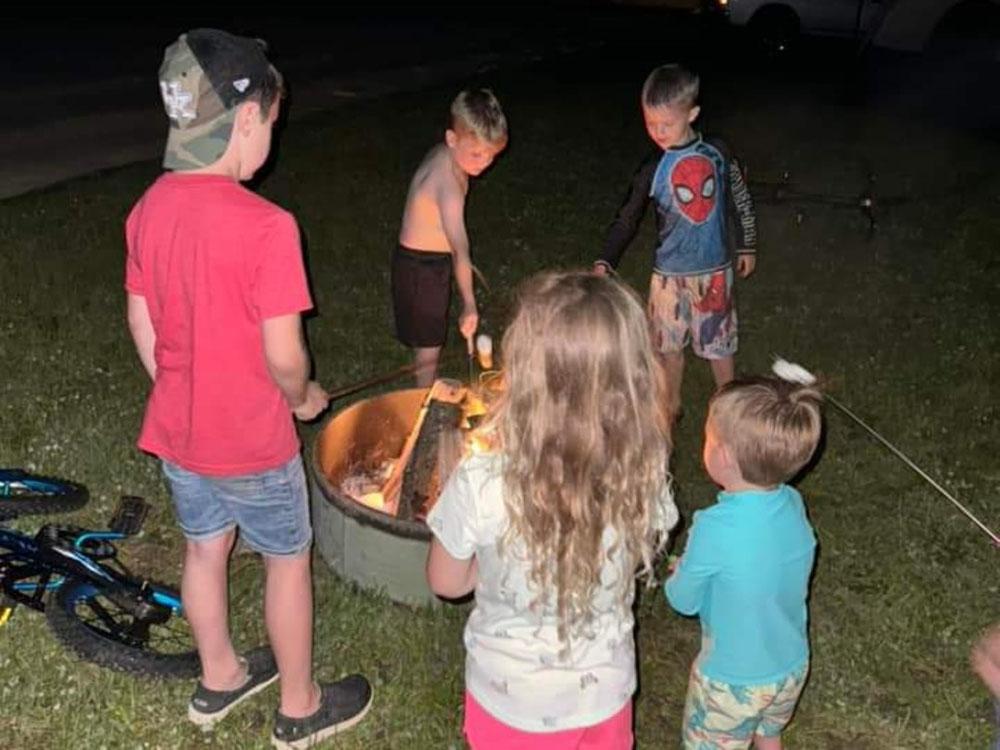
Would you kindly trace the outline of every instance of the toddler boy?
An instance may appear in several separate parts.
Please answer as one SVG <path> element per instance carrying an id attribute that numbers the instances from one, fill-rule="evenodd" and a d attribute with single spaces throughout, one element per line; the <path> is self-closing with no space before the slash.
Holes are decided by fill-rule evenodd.
<path id="1" fill-rule="evenodd" d="M 816 541 L 799 492 L 785 483 L 799 472 L 812 457 L 821 435 L 821 396 L 815 388 L 768 377 L 730 381 L 712 397 L 706 422 L 703 461 L 708 474 L 722 489 L 714 505 L 695 513 L 684 553 L 664 587 L 668 601 L 680 614 L 700 616 L 703 647 L 692 667 L 684 715 L 683 742 L 687 750 L 749 748 L 752 741 L 758 750 L 781 750 L 780 733 L 792 717 L 808 672 L 807 597 Z"/>

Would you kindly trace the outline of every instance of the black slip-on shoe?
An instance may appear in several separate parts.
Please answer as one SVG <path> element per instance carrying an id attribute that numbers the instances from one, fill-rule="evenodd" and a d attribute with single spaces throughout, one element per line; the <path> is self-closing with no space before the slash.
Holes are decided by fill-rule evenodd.
<path id="1" fill-rule="evenodd" d="M 271 649 L 265 646 L 253 650 L 239 660 L 246 665 L 247 671 L 246 681 L 239 687 L 228 691 L 216 691 L 207 689 L 199 682 L 189 704 L 188 717 L 191 722 L 203 727 L 208 727 L 220 720 L 246 699 L 259 692 L 278 679 L 279 674 Z"/>
<path id="2" fill-rule="evenodd" d="M 355 673 L 334 683 L 320 685 L 321 695 L 320 706 L 314 714 L 301 718 L 289 718 L 276 711 L 275 724 L 272 736 L 272 746 L 281 750 L 301 750 L 312 747 L 326 738 L 355 726 L 369 711 L 373 698 L 373 690 L 367 679 Z"/>

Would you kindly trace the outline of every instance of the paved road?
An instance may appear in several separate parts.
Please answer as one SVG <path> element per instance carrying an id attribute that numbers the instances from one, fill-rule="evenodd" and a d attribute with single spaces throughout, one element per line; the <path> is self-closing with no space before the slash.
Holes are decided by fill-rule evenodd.
<path id="1" fill-rule="evenodd" d="M 342 10 L 331 20 L 308 11 L 290 10 L 277 15 L 213 13 L 177 18 L 159 10 L 146 17 L 60 17 L 42 22 L 11 21 L 0 8 L 0 26 L 6 30 L 0 49 L 0 95 L 6 106 L 0 115 L 0 200 L 98 170 L 159 156 L 167 129 L 154 78 L 164 49 L 181 31 L 194 26 L 215 26 L 269 39 L 272 57 L 293 87 L 291 119 L 355 99 L 466 79 L 490 67 L 528 65 L 538 60 L 589 51 L 613 66 L 627 57 L 679 59 L 744 76 L 753 65 L 730 33 L 691 15 L 664 11 L 623 8 L 607 3 L 538 2 L 528 5 L 390 7 L 373 0 L 372 6 Z M 1000 133 L 1000 100 L 990 94 L 1000 73 L 1000 51 L 989 41 L 979 44 L 937 44 L 924 56 L 896 56 L 878 53 L 852 60 L 850 48 L 810 42 L 810 55 L 780 69 L 763 67 L 757 78 L 762 84 L 774 76 L 796 79 L 805 88 L 840 78 L 871 105 L 899 107 L 915 117 L 949 118 L 952 125 Z"/>
<path id="2" fill-rule="evenodd" d="M 601 46 L 607 36 L 594 23 L 596 15 L 569 15 L 560 9 L 518 10 L 490 21 L 444 9 L 422 14 L 395 8 L 381 12 L 343 11 L 339 20 L 329 21 L 299 11 L 274 19 L 256 17 L 252 29 L 245 20 L 216 15 L 180 25 L 175 19 L 117 20 L 105 23 L 65 19 L 55 27 L 26 23 L 0 52 L 0 95 L 17 106 L 0 117 L 0 200 L 101 169 L 157 157 L 161 153 L 167 127 L 154 78 L 165 46 L 188 26 L 211 25 L 250 35 L 267 35 L 273 60 L 292 86 L 291 119 L 362 97 L 371 97 L 465 79 L 491 68 L 524 65 L 542 59 Z"/>

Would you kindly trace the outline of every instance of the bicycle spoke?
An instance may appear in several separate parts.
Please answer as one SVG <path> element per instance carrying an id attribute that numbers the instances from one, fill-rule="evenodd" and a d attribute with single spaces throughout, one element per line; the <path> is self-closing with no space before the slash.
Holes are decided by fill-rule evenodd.
<path id="1" fill-rule="evenodd" d="M 113 632 L 116 633 L 120 631 L 117 621 L 114 618 L 100 602 L 96 597 L 87 601 L 88 609 Z"/>
<path id="2" fill-rule="evenodd" d="M 178 618 L 173 618 L 167 623 L 151 623 L 136 619 L 128 612 L 109 599 L 95 597 L 79 603 L 78 612 L 81 620 L 92 630 L 106 637 L 119 642 L 131 644 L 142 644 L 151 651 L 164 654 L 187 652 L 191 650 L 193 639 L 184 621 Z M 85 610 L 91 612 L 91 617 L 86 615 Z"/>

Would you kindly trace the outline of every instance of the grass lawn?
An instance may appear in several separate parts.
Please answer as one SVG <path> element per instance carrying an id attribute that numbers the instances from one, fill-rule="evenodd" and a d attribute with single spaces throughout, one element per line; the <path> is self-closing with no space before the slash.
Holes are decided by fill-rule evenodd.
<path id="1" fill-rule="evenodd" d="M 877 172 L 881 191 L 915 198 L 889 213 L 870 242 L 862 215 L 844 208 L 809 207 L 759 206 L 761 253 L 756 275 L 739 286 L 742 372 L 764 371 L 777 352 L 826 376 L 831 392 L 877 426 L 996 529 L 1000 479 L 997 336 L 1000 217 L 1000 151 L 995 144 L 834 102 L 823 86 L 802 88 L 779 76 L 748 88 L 745 77 L 705 77 L 705 129 L 725 133 L 758 179 L 789 170 L 804 188 L 852 194 L 861 191 L 867 169 Z M 787 741 L 798 748 L 983 748 L 990 734 L 988 698 L 967 667 L 971 640 L 1000 615 L 996 554 L 984 536 L 920 479 L 832 408 L 822 460 L 800 483 L 821 545 L 811 598 L 812 675 Z M 148 162 L 0 203 L 0 361 L 0 465 L 31 467 L 88 484 L 93 501 L 71 520 L 82 525 L 103 522 L 121 493 L 144 494 L 154 505 L 143 536 L 124 546 L 128 561 L 163 580 L 178 581 L 182 545 L 156 461 L 134 447 L 148 385 L 128 338 L 124 317 L 122 220 L 158 167 Z M 387 271 L 409 174 L 434 139 L 453 91 L 451 87 L 345 107 L 287 127 L 276 165 L 259 186 L 264 194 L 294 212 L 301 223 L 318 312 L 307 327 L 320 379 L 330 386 L 381 373 L 408 360 L 391 335 Z M 491 80 L 512 122 L 511 147 L 470 192 L 468 219 L 475 258 L 491 285 L 480 293 L 484 329 L 499 335 L 514 283 L 539 268 L 587 264 L 594 257 L 632 169 L 647 146 L 634 99 L 647 65 L 624 63 L 600 73 L 581 64 L 500 74 Z M 262 748 L 268 746 L 274 691 L 232 714 L 214 733 L 201 734 L 184 720 L 191 684 L 146 682 L 77 662 L 57 646 L 40 618 L 22 608 L 0 633 L 0 743 L 6 748 Z M 463 657 L 460 635 L 467 608 L 410 611 L 344 584 L 316 561 L 316 661 L 321 679 L 363 670 L 375 683 L 376 705 L 366 721 L 330 748 L 459 748 Z M 689 666 L 698 646 L 698 624 L 674 615 L 654 589 L 638 603 L 641 689 L 636 711 L 639 747 L 675 747 Z M 712 385 L 706 365 L 691 361 L 684 386 L 685 414 L 675 438 L 674 468 L 683 515 L 712 502 L 714 492 L 699 467 L 701 418 Z M 261 563 L 251 555 L 234 557 L 233 624 L 245 643 L 261 639 Z M 652 222 L 648 220 L 620 272 L 645 292 Z M 307 446 L 317 429 L 301 430 Z"/>

